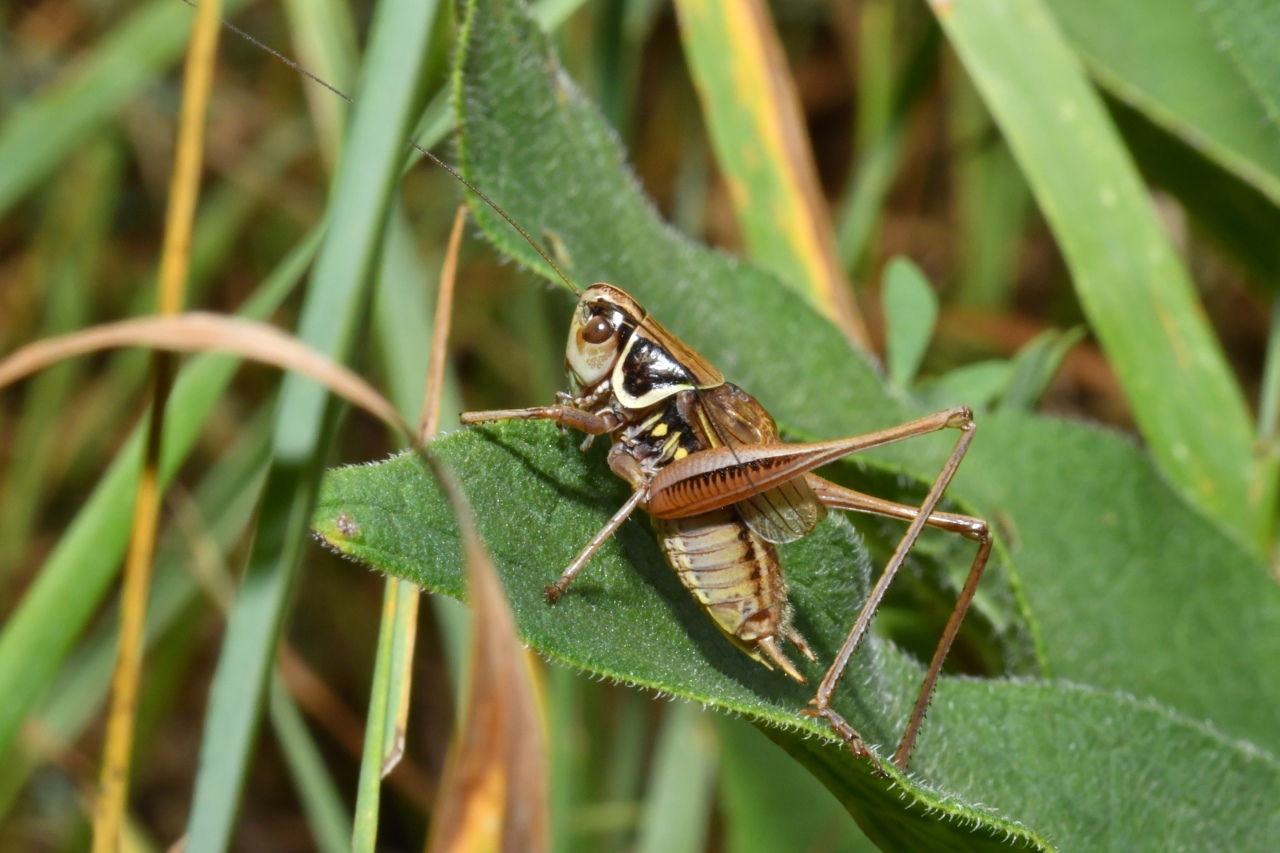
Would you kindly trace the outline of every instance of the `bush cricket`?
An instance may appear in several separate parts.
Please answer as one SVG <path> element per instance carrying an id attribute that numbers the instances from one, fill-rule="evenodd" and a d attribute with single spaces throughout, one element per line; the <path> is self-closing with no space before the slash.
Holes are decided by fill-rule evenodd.
<path id="1" fill-rule="evenodd" d="M 598 435 L 610 435 L 609 467 L 633 489 L 631 496 L 544 592 L 550 603 L 556 602 L 598 549 L 639 506 L 649 514 L 664 557 L 719 629 L 748 655 L 802 683 L 807 681 L 780 647 L 784 639 L 813 662 L 817 658 L 791 623 L 791 610 L 775 544 L 793 541 L 812 531 L 830 507 L 908 520 L 909 526 L 804 713 L 827 721 L 857 755 L 880 764 L 854 728 L 830 706 L 831 697 L 897 571 L 925 524 L 975 540 L 979 545 L 967 578 L 932 659 L 893 762 L 905 770 L 942 665 L 980 580 L 993 542 L 983 519 L 935 511 L 973 437 L 975 426 L 969 408 L 961 406 L 880 431 L 807 445 L 783 443 L 773 418 L 753 397 L 730 383 L 699 354 L 660 325 L 632 297 L 613 285 L 599 282 L 580 292 L 565 350 L 569 393 L 559 392 L 555 406 L 463 413 L 463 424 L 511 419 L 546 420 L 586 433 L 583 449 Z M 876 498 L 835 484 L 810 472 L 851 453 L 949 428 L 962 432 L 920 508 Z"/>
<path id="2" fill-rule="evenodd" d="M 503 218 L 522 236 L 578 297 L 566 345 L 565 366 L 570 392 L 558 392 L 555 406 L 463 413 L 465 425 L 510 419 L 545 420 L 585 433 L 584 451 L 596 436 L 610 436 L 609 467 L 632 488 L 631 496 L 544 592 L 550 604 L 560 599 L 589 560 L 638 507 L 647 511 L 667 562 L 725 636 L 755 660 L 802 683 L 807 681 L 781 647 L 783 639 L 812 662 L 817 658 L 791 623 L 792 612 L 776 546 L 806 536 L 832 508 L 909 521 L 908 527 L 803 714 L 826 720 L 856 755 L 881 765 L 856 730 L 830 706 L 831 698 L 892 581 L 925 524 L 978 542 L 969 573 L 937 646 L 893 761 L 905 771 L 944 661 L 975 592 L 993 545 L 988 524 L 979 518 L 937 511 L 937 507 L 973 438 L 975 426 L 969 407 L 959 406 L 897 426 L 841 439 L 804 444 L 782 442 L 774 420 L 752 396 L 730 383 L 706 359 L 666 329 L 621 288 L 602 282 L 582 290 L 575 286 L 540 245 L 494 201 L 437 156 L 413 142 L 414 147 L 445 170 Z M 945 429 L 959 429 L 959 438 L 919 508 L 888 501 L 838 485 L 811 472 L 850 454 Z M 352 98 L 225 21 L 224 25 L 349 102 Z"/>

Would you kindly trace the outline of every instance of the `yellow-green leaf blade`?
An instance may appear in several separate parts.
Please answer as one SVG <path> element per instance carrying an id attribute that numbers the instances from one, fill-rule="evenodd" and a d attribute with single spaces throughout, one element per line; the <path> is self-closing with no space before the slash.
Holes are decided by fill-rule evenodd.
<path id="1" fill-rule="evenodd" d="M 757 0 L 680 0 L 677 4 L 682 38 L 691 72 L 698 89 L 717 158 L 750 254 L 756 261 L 806 296 L 865 350 L 870 348 L 867 334 L 839 262 L 834 231 L 818 182 L 793 82 L 765 4 Z"/>

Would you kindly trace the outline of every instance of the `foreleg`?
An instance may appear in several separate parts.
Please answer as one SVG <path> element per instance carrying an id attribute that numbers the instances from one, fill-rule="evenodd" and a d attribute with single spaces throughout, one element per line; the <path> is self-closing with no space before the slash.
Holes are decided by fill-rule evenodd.
<path id="1" fill-rule="evenodd" d="M 564 405 L 549 406 L 510 410 L 498 410 L 462 413 L 460 417 L 461 422 L 466 425 L 512 419 L 531 420 L 550 420 L 563 426 L 571 427 L 590 436 L 606 434 L 615 430 L 621 425 L 619 417 L 610 410 L 597 414 Z"/>

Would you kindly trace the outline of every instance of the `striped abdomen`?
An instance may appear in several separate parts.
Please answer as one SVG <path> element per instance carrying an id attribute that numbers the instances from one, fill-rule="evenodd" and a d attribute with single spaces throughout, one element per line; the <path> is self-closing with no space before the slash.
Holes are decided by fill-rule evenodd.
<path id="1" fill-rule="evenodd" d="M 776 638 L 780 635 L 790 640 L 811 661 L 815 658 L 803 639 L 791 626 L 787 592 L 775 546 L 747 526 L 736 509 L 731 506 L 693 517 L 674 519 L 652 518 L 653 525 L 666 558 L 681 580 L 724 633 L 757 660 L 762 660 L 761 652 L 799 682 L 805 680 L 781 651 Z"/>

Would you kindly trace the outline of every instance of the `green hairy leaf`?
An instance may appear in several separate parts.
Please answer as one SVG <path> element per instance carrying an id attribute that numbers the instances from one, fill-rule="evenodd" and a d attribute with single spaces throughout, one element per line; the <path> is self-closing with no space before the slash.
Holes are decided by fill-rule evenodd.
<path id="1" fill-rule="evenodd" d="M 951 493 L 960 510 L 988 517 L 997 535 L 996 557 L 980 589 L 974 631 L 991 634 L 1008 678 L 943 677 L 907 776 L 878 777 L 821 723 L 800 715 L 813 691 L 751 660 L 722 636 L 669 569 L 640 513 L 621 527 L 554 607 L 540 593 L 624 501 L 628 489 L 606 466 L 603 440 L 583 454 L 579 437 L 544 423 L 510 423 L 455 432 L 430 445 L 463 484 L 525 640 L 541 654 L 593 673 L 749 717 L 815 775 L 884 850 L 1265 849 L 1280 829 L 1280 712 L 1280 597 L 1261 560 L 1177 495 L 1131 442 L 1108 432 L 1015 412 L 986 415 Z M 614 137 L 556 63 L 543 36 L 512 1 L 477 0 L 468 8 L 456 79 L 462 163 L 468 178 L 543 243 L 577 285 L 609 279 L 766 405 L 792 437 L 833 437 L 881 428 L 922 414 L 886 391 L 881 379 L 828 322 L 763 271 L 694 245 L 665 226 L 636 188 Z M 403 455 L 379 464 L 330 472 L 321 490 L 313 525 L 329 545 L 380 570 L 453 597 L 464 598 L 461 552 L 450 507 L 416 455 Z M 824 662 L 830 662 L 901 524 L 850 522 L 834 513 L 811 536 L 781 549 L 798 627 Z M 883 757 L 894 750 L 919 686 L 923 668 L 914 658 L 873 634 L 856 653 L 833 703 Z M 917 501 L 955 440 L 941 434 L 883 450 L 833 470 L 837 480 L 881 485 L 884 497 Z M 926 585 L 951 602 L 972 556 L 973 544 L 940 535 L 926 538 L 900 583 Z M 474 204 L 476 217 L 499 248 L 554 279 L 532 248 L 488 207 Z M 803 665 L 812 686 L 824 669 Z M 1028 680 L 1037 671 L 1062 681 Z"/>

